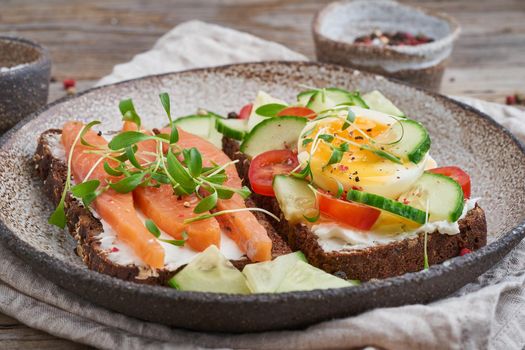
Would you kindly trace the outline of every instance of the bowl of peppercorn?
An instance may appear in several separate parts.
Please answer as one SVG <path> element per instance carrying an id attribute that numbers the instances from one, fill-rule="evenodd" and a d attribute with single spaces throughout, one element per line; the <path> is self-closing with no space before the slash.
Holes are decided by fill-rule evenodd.
<path id="1" fill-rule="evenodd" d="M 0 135 L 6 131 L 20 120 L 44 106 L 47 102 L 51 69 L 51 61 L 47 50 L 41 46 L 33 42 L 26 39 L 4 36 L 0 36 Z"/>
<path id="2" fill-rule="evenodd" d="M 401 80 L 413 85 L 435 91 L 439 90 L 446 65 L 460 31 L 458 23 L 448 15 L 406 5 L 390 0 L 354 0 L 334 2 L 321 9 L 315 16 L 312 26 L 317 58 L 321 62 L 333 63 L 371 72 Z"/>

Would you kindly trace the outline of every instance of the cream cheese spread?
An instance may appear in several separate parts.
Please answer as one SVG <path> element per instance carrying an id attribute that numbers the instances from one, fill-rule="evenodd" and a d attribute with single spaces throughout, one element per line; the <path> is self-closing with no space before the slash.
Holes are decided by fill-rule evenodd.
<path id="1" fill-rule="evenodd" d="M 391 243 L 397 241 L 416 236 L 422 233 L 432 233 L 437 231 L 442 234 L 454 235 L 460 232 L 458 221 L 464 218 L 470 210 L 474 208 L 479 198 L 469 199 L 465 202 L 462 214 L 457 222 L 441 221 L 429 222 L 421 226 L 414 230 L 400 233 L 387 234 L 371 231 L 363 231 L 355 229 L 335 223 L 324 223 L 312 226 L 312 231 L 317 237 L 318 242 L 324 251 L 336 251 L 354 249 L 361 249 L 372 246 Z"/>
<path id="2" fill-rule="evenodd" d="M 139 258 L 127 244 L 118 239 L 114 230 L 110 227 L 108 223 L 101 219 L 103 227 L 103 232 L 97 237 L 101 244 L 102 249 L 108 251 L 107 257 L 116 264 L 123 265 L 130 265 L 145 266 L 144 262 Z M 163 248 L 165 253 L 164 263 L 167 270 L 174 270 L 183 265 L 188 263 L 199 253 L 188 246 L 179 247 L 162 241 L 156 238 L 152 234 L 152 239 L 156 239 Z M 234 260 L 242 258 L 244 254 L 239 248 L 236 243 L 223 232 L 221 235 L 221 242 L 220 251 L 227 259 Z M 159 238 L 170 240 L 175 239 L 161 230 L 161 234 Z M 147 219 L 141 212 L 137 210 L 138 215 L 143 222 Z"/>

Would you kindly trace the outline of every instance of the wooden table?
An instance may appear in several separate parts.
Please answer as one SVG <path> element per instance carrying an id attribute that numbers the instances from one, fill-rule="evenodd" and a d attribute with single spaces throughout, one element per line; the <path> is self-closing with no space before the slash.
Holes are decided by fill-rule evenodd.
<path id="1" fill-rule="evenodd" d="M 248 32 L 266 39 L 277 41 L 314 59 L 314 49 L 310 29 L 310 23 L 314 12 L 329 1 L 305 0 L 215 0 L 157 0 L 153 1 L 97 0 L 86 1 L 58 0 L 0 0 L 0 33 L 23 36 L 38 41 L 50 49 L 53 61 L 53 79 L 50 101 L 65 95 L 61 81 L 67 78 L 77 79 L 77 90 L 88 88 L 101 77 L 110 73 L 115 64 L 128 61 L 136 54 L 149 49 L 158 37 L 179 23 L 191 19 L 200 19 Z M 505 96 L 518 91 L 525 92 L 525 0 L 488 0 L 466 1 L 457 0 L 427 1 L 410 0 L 406 2 L 446 12 L 454 16 L 462 24 L 463 32 L 454 49 L 450 66 L 445 75 L 442 88 L 443 93 L 476 97 L 502 103 Z M 32 347 L 43 349 L 79 349 L 84 347 L 29 328 L 6 316 L 0 315 L 0 349 L 18 349 Z"/>

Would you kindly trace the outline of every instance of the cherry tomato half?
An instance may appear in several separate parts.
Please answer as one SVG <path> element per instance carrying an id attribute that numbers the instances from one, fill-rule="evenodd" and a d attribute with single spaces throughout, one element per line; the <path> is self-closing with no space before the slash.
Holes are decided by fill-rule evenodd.
<path id="1" fill-rule="evenodd" d="M 238 115 L 238 119 L 248 119 L 251 113 L 253 106 L 253 104 L 249 103 L 251 104 L 246 104 L 246 105 L 242 107 Z"/>
<path id="2" fill-rule="evenodd" d="M 360 204 L 336 198 L 328 194 L 318 192 L 318 196 L 317 198 L 320 212 L 337 221 L 357 229 L 364 230 L 369 230 L 377 220 L 381 212 L 378 209 Z"/>
<path id="3" fill-rule="evenodd" d="M 462 188 L 464 195 L 466 199 L 470 198 L 471 192 L 471 183 L 470 176 L 460 168 L 455 166 L 448 166 L 446 167 L 440 167 L 428 170 L 428 171 L 432 173 L 441 174 L 449 177 L 457 181 Z"/>
<path id="4" fill-rule="evenodd" d="M 316 114 L 314 111 L 308 108 L 304 107 L 287 107 L 280 111 L 277 115 L 278 117 L 281 116 L 291 116 L 306 117 L 309 119 L 315 118 Z"/>
<path id="5" fill-rule="evenodd" d="M 252 189 L 255 193 L 266 196 L 275 196 L 272 185 L 274 176 L 276 175 L 288 173 L 298 166 L 298 162 L 296 154 L 289 150 L 272 150 L 260 154 L 252 159 L 250 166 L 248 175 Z"/>

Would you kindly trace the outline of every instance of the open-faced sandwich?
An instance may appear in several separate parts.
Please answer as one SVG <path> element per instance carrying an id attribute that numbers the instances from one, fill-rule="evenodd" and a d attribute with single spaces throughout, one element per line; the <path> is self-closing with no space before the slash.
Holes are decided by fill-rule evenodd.
<path id="1" fill-rule="evenodd" d="M 123 118 L 123 129 L 109 134 L 93 131 L 93 127 L 104 129 L 97 121 L 86 124 L 74 121 L 66 122 L 61 129 L 48 130 L 40 136 L 34 160 L 37 174 L 44 180 L 44 188 L 56 206 L 48 222 L 62 228 L 67 227 L 77 242 L 77 253 L 90 269 L 129 281 L 170 286 L 183 290 L 235 293 L 278 292 L 351 286 L 355 283 L 331 275 L 307 263 L 303 254 L 299 251 L 293 252 L 269 222 L 274 215 L 255 206 L 250 198 L 251 191 L 242 183 L 233 161 L 216 146 L 222 136 L 214 128 L 217 115 L 209 113 L 172 120 L 169 95 L 162 93 L 160 99 L 168 117 L 168 127 L 149 130 L 144 128 L 131 100 L 122 100 L 119 105 Z M 207 140 L 194 133 L 206 131 Z"/>
<path id="2" fill-rule="evenodd" d="M 304 91 L 298 94 L 296 101 L 292 106 L 261 91 L 253 104 L 246 105 L 237 116 L 239 121 L 217 120 L 218 129 L 226 136 L 223 147 L 231 159 L 238 160 L 237 169 L 254 193 L 253 197 L 257 205 L 280 217 L 280 221 L 273 221 L 276 230 L 293 250 L 301 250 L 310 263 L 328 272 L 347 278 L 364 281 L 418 271 L 456 256 L 465 254 L 485 245 L 487 232 L 484 212 L 470 196 L 470 176 L 456 166 L 438 167 L 429 152 L 431 147 L 430 135 L 422 124 L 408 117 L 377 90 L 363 95 L 337 88 L 323 88 Z"/>
<path id="3" fill-rule="evenodd" d="M 168 126 L 160 129 L 145 129 L 131 100 L 122 100 L 119 105 L 123 118 L 122 130 L 107 133 L 99 123 L 66 122 L 61 129 L 48 130 L 40 136 L 34 159 L 37 173 L 44 181 L 44 188 L 57 207 L 48 222 L 62 228 L 67 227 L 77 242 L 77 252 L 90 269 L 129 281 L 169 286 L 183 290 L 241 293 L 280 292 L 351 286 L 359 282 L 417 271 L 486 245 L 486 224 L 483 211 L 470 196 L 470 177 L 458 167 L 438 167 L 430 155 L 430 137 L 424 126 L 406 116 L 377 91 L 362 95 L 337 88 L 309 89 L 299 94 L 297 102 L 291 105 L 260 92 L 254 102 L 225 118 L 203 109 L 190 116 L 172 118 L 169 95 L 162 93 L 160 99 L 167 115 Z"/>

